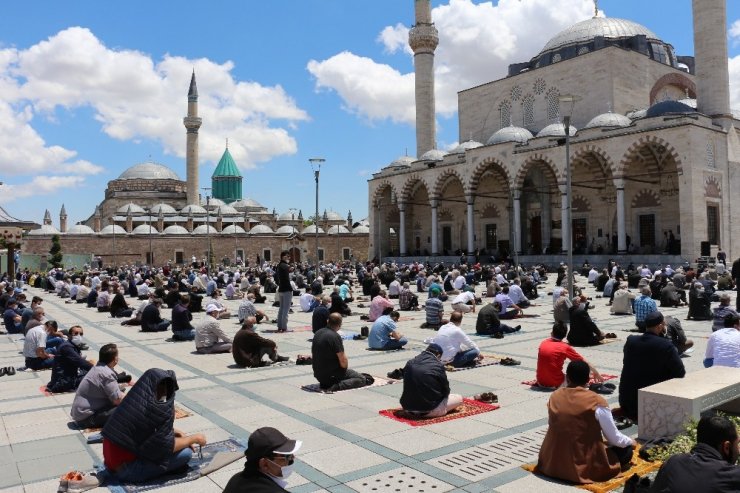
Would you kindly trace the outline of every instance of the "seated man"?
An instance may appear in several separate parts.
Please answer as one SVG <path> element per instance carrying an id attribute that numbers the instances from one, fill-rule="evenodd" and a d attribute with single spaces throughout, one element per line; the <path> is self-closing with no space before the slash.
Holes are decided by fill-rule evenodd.
<path id="1" fill-rule="evenodd" d="M 685 353 L 689 349 L 693 347 L 694 343 L 692 340 L 687 339 L 687 338 L 679 320 L 677 318 L 670 316 L 665 317 L 666 325 L 666 337 L 671 340 L 680 355 Z"/>
<path id="2" fill-rule="evenodd" d="M 537 367 L 536 376 L 537 384 L 542 387 L 555 388 L 559 387 L 565 382 L 565 376 L 563 373 L 563 365 L 566 359 L 573 361 L 585 361 L 581 355 L 577 352 L 568 344 L 563 341 L 567 334 L 567 326 L 561 323 L 555 323 L 551 333 L 551 337 L 543 341 L 540 345 L 538 351 Z M 589 364 L 594 381 L 601 382 L 604 381 L 599 373 L 594 367 Z"/>
<path id="3" fill-rule="evenodd" d="M 321 298 L 321 304 L 314 309 L 312 316 L 312 331 L 314 334 L 320 329 L 327 327 L 327 324 L 330 313 L 329 310 L 329 306 L 332 298 L 328 295 L 323 295 Z"/>
<path id="4" fill-rule="evenodd" d="M 511 319 L 515 318 L 522 313 L 521 307 L 515 304 L 509 295 L 509 285 L 504 285 L 501 292 L 496 295 L 495 299 L 501 306 L 499 314 L 499 319 Z"/>
<path id="5" fill-rule="evenodd" d="M 408 282 L 404 282 L 399 294 L 399 307 L 401 311 L 407 311 L 418 310 L 419 305 L 418 296 L 411 291 Z"/>
<path id="6" fill-rule="evenodd" d="M 427 348 L 414 358 L 408 361 L 403 370 L 403 390 L 400 403 L 403 409 L 407 412 L 418 417 L 429 418 L 441 417 L 460 406 L 464 400 L 461 395 L 451 394 L 449 383 L 444 366 L 440 360 L 444 351 L 438 344 L 430 344 Z"/>
<path id="7" fill-rule="evenodd" d="M 180 301 L 172 310 L 172 329 L 173 335 L 172 339 L 176 341 L 192 341 L 195 336 L 195 330 L 191 323 L 193 318 L 188 308 L 190 301 L 190 297 L 186 294 L 180 295 Z"/>
<path id="8" fill-rule="evenodd" d="M 118 350 L 116 344 L 106 344 L 99 349 L 99 358 L 97 364 L 90 369 L 84 377 L 77 388 L 74 400 L 71 409 L 71 416 L 81 429 L 102 427 L 124 397 L 117 380 L 117 375 L 114 369 L 118 362 Z"/>
<path id="9" fill-rule="evenodd" d="M 528 308 L 531 304 L 529 300 L 522 289 L 521 284 L 521 279 L 517 277 L 513 280 L 511 285 L 509 287 L 509 295 L 512 300 L 514 304 L 521 308 Z"/>
<path id="10" fill-rule="evenodd" d="M 127 397 L 121 401 L 115 412 L 110 415 L 102 431 L 103 439 L 103 454 L 105 469 L 103 479 L 109 474 L 117 480 L 126 483 L 142 483 L 167 474 L 183 470 L 192 457 L 194 445 L 205 446 L 206 437 L 200 433 L 189 436 L 173 427 L 175 411 L 175 393 L 178 389 L 175 373 L 170 370 L 153 368 L 146 371 L 131 389 Z"/>
<path id="11" fill-rule="evenodd" d="M 287 479 L 291 472 L 295 457 L 302 444 L 299 440 L 290 440 L 275 428 L 263 427 L 252 432 L 249 437 L 244 470 L 233 475 L 222 492 L 227 493 L 242 493 L 246 492 L 265 493 L 286 493 Z"/>
<path id="12" fill-rule="evenodd" d="M 728 314 L 724 321 L 724 328 L 716 331 L 711 334 L 707 343 L 705 358 L 703 363 L 705 367 L 718 366 L 724 366 L 740 368 L 740 317 L 736 314 Z"/>
<path id="13" fill-rule="evenodd" d="M 638 414 L 638 390 L 642 388 L 675 378 L 683 378 L 685 374 L 685 368 L 675 347 L 665 336 L 666 326 L 663 315 L 656 311 L 645 316 L 646 331 L 640 335 L 632 335 L 628 337 L 623 348 L 623 366 L 619 386 L 619 404 L 624 415 L 634 420 Z"/>
<path id="14" fill-rule="evenodd" d="M 313 337 L 312 346 L 312 366 L 314 375 L 322 390 L 333 392 L 366 386 L 367 382 L 365 376 L 348 368 L 348 359 L 345 353 L 341 336 L 337 333 L 341 328 L 343 318 L 339 313 L 331 313 L 328 319 L 328 326 L 317 331 Z"/>
<path id="15" fill-rule="evenodd" d="M 611 305 L 610 311 L 612 314 L 625 315 L 633 315 L 633 301 L 636 297 L 636 295 L 627 289 L 627 283 L 621 283 L 614 293 L 614 298 Z"/>
<path id="16" fill-rule="evenodd" d="M 641 288 L 641 295 L 634 300 L 633 306 L 635 317 L 635 324 L 640 332 L 645 332 L 646 327 L 645 322 L 645 317 L 650 313 L 657 312 L 657 305 L 651 297 L 651 290 L 649 286 L 646 285 Z"/>
<path id="17" fill-rule="evenodd" d="M 353 294 L 350 284 L 350 280 L 345 280 L 339 287 L 339 295 L 344 302 L 349 303 L 354 301 Z"/>
<path id="18" fill-rule="evenodd" d="M 521 330 L 521 324 L 513 328 L 505 324 L 501 323 L 498 314 L 500 310 L 496 303 L 488 303 L 479 310 L 476 322 L 476 333 L 479 335 L 490 335 L 501 339 L 505 333 L 511 333 Z"/>
<path id="19" fill-rule="evenodd" d="M 144 309 L 142 313 L 141 322 L 142 332 L 153 332 L 166 331 L 170 325 L 170 321 L 162 318 L 160 314 L 160 308 L 164 301 L 160 298 L 154 298 Z"/>
<path id="20" fill-rule="evenodd" d="M 20 333 L 23 331 L 23 326 L 21 325 L 22 317 L 18 310 L 18 305 L 15 299 L 11 298 L 7 302 L 3 317 L 7 333 L 11 334 Z"/>
<path id="21" fill-rule="evenodd" d="M 720 306 L 713 308 L 713 318 L 712 331 L 720 330 L 724 328 L 727 315 L 738 315 L 735 309 L 730 306 L 731 300 L 731 295 L 728 293 L 723 293 L 719 296 Z"/>
<path id="22" fill-rule="evenodd" d="M 206 307 L 206 315 L 204 319 L 195 329 L 195 343 L 197 352 L 201 354 L 205 354 L 226 353 L 231 352 L 232 345 L 232 341 L 230 337 L 224 333 L 220 326 L 219 318 L 220 310 L 218 306 L 214 304 L 208 304 Z"/>
<path id="23" fill-rule="evenodd" d="M 339 288 L 335 287 L 332 292 L 330 296 L 331 301 L 329 307 L 329 313 L 338 313 L 344 316 L 348 316 L 352 314 L 350 307 L 347 304 L 339 295 Z M 388 308 L 385 310 L 390 310 L 393 308 Z M 372 311 L 372 304 L 371 306 L 371 313 Z"/>
<path id="24" fill-rule="evenodd" d="M 443 318 L 444 310 L 443 302 L 439 297 L 441 292 L 437 289 L 432 289 L 430 296 L 426 302 L 425 306 L 426 320 L 423 327 L 433 329 L 437 329 L 448 322 Z"/>
<path id="25" fill-rule="evenodd" d="M 249 287 L 247 290 L 247 293 L 251 293 L 255 296 L 254 303 L 265 303 L 266 297 L 261 294 L 261 284 L 258 282 Z"/>
<path id="26" fill-rule="evenodd" d="M 458 368 L 470 366 L 474 366 L 476 362 L 481 359 L 480 351 L 477 345 L 462 331 L 461 326 L 463 318 L 463 314 L 455 311 L 450 315 L 450 322 L 442 326 L 434 337 L 429 342 L 439 345 L 444 350 L 441 360 L 444 364 L 448 364 Z"/>
<path id="27" fill-rule="evenodd" d="M 57 346 L 63 341 L 63 337 L 58 331 L 57 321 L 49 320 L 42 325 L 38 325 L 31 328 L 27 333 L 24 340 L 23 352 L 25 359 L 25 365 L 28 369 L 35 370 L 50 369 L 53 365 Z"/>
<path id="28" fill-rule="evenodd" d="M 685 300 L 685 293 L 683 290 L 679 290 L 675 287 L 674 283 L 669 281 L 660 291 L 660 307 L 679 307 Z"/>
<path id="29" fill-rule="evenodd" d="M 455 296 L 452 301 L 452 309 L 459 312 L 464 313 L 468 313 L 470 312 L 475 313 L 476 309 L 476 303 L 475 294 L 471 287 L 469 290 L 466 286 L 461 293 Z"/>
<path id="30" fill-rule="evenodd" d="M 368 338 L 368 345 L 370 349 L 381 350 L 395 350 L 403 348 L 409 341 L 397 330 L 397 325 L 400 315 L 398 311 L 393 311 L 388 315 L 384 315 L 378 318 L 373 324 L 370 330 Z"/>
<path id="31" fill-rule="evenodd" d="M 371 302 L 370 307 L 368 318 L 368 321 L 373 322 L 382 315 L 385 314 L 386 310 L 391 311 L 394 307 L 394 303 L 388 299 L 385 291 L 381 289 L 378 295 L 373 298 Z"/>
<path id="32" fill-rule="evenodd" d="M 567 386 L 556 390 L 551 396 L 548 402 L 548 414 L 549 426 L 541 447 L 536 471 L 550 477 L 581 484 L 607 481 L 628 468 L 632 457 L 635 441 L 618 431 L 612 417 L 609 405 L 603 397 L 588 389 L 589 375 L 589 365 L 583 361 L 571 361 L 567 368 L 566 376 Z"/>
<path id="33" fill-rule="evenodd" d="M 575 296 L 572 301 L 572 305 L 569 310 L 570 314 L 570 330 L 567 337 L 569 342 L 572 346 L 583 347 L 598 345 L 600 341 L 604 339 L 604 335 L 591 318 L 588 312 L 589 304 L 585 295 Z"/>
<path id="34" fill-rule="evenodd" d="M 299 299 L 300 306 L 302 312 L 309 313 L 313 311 L 320 303 L 320 299 L 309 292 L 304 292 Z"/>
<path id="35" fill-rule="evenodd" d="M 78 324 L 70 328 L 68 334 L 69 339 L 61 342 L 57 347 L 50 381 L 46 387 L 48 392 L 59 393 L 74 391 L 79 385 L 82 379 L 93 366 L 94 362 L 88 361 L 82 357 L 81 352 L 83 330 Z"/>
<path id="36" fill-rule="evenodd" d="M 740 441 L 735 424 L 723 416 L 702 416 L 697 426 L 697 443 L 688 454 L 677 454 L 672 456 L 662 465 L 655 478 L 651 491 L 678 493 L 713 492 L 733 492 L 740 491 L 740 468 L 737 463 L 739 453 L 738 449 Z"/>
<path id="37" fill-rule="evenodd" d="M 689 292 L 689 310 L 686 319 L 702 320 L 712 320 L 712 314 L 710 308 L 711 303 L 710 298 L 703 285 L 703 284 L 697 281 L 692 286 Z"/>
<path id="38" fill-rule="evenodd" d="M 257 322 L 255 317 L 249 316 L 245 319 L 241 328 L 234 336 L 232 348 L 232 354 L 235 362 L 238 366 L 253 368 L 264 366 L 268 366 L 272 363 L 277 362 L 289 361 L 289 357 L 279 356 L 277 352 L 277 345 L 274 341 L 262 337 L 254 331 L 254 326 Z M 266 355 L 270 359 L 267 361 L 263 360 Z"/>

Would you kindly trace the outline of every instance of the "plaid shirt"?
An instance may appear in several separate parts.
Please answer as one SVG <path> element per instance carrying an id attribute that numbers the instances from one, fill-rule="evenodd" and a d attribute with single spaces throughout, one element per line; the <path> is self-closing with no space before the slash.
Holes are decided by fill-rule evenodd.
<path id="1" fill-rule="evenodd" d="M 401 310 L 407 310 L 411 309 L 412 304 L 413 300 L 417 296 L 409 289 L 404 288 L 400 291 L 399 298 L 399 305 Z"/>
<path id="2" fill-rule="evenodd" d="M 657 306 L 654 300 L 650 296 L 642 295 L 636 299 L 635 299 L 633 308 L 635 314 L 635 318 L 637 322 L 643 322 L 648 314 L 652 312 L 657 311 Z"/>

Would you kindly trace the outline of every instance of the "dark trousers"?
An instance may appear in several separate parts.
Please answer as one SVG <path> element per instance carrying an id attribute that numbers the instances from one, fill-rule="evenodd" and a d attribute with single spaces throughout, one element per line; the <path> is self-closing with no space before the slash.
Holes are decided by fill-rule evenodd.
<path id="1" fill-rule="evenodd" d="M 106 423 L 111 414 L 113 413 L 116 408 L 112 406 L 111 408 L 98 412 L 87 418 L 81 421 L 76 422 L 77 426 L 81 429 L 96 428 L 102 428 Z"/>
<path id="2" fill-rule="evenodd" d="M 618 459 L 623 469 L 628 468 L 633 455 L 634 448 L 631 444 L 626 447 L 621 448 L 614 446 L 610 446 L 608 449 L 614 453 Z"/>
<path id="3" fill-rule="evenodd" d="M 365 377 L 361 374 L 351 369 L 347 369 L 342 376 L 334 376 L 329 381 L 319 382 L 322 389 L 333 392 L 363 387 L 367 385 Z"/>

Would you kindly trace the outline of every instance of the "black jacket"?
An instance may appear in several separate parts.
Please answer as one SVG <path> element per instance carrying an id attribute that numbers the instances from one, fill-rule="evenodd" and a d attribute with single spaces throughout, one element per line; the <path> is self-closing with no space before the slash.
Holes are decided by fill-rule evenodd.
<path id="1" fill-rule="evenodd" d="M 312 314 L 312 332 L 315 333 L 319 330 L 323 328 L 327 327 L 328 318 L 330 313 L 328 306 L 322 304 L 315 308 Z"/>
<path id="2" fill-rule="evenodd" d="M 623 367 L 619 387 L 619 403 L 626 416 L 632 418 L 637 418 L 638 389 L 653 385 L 674 378 L 683 378 L 685 374 L 685 369 L 676 348 L 669 339 L 654 334 L 649 331 L 641 335 L 632 335 L 627 338 L 624 347 Z"/>
<path id="3" fill-rule="evenodd" d="M 292 292 L 292 287 L 290 283 L 290 267 L 288 263 L 282 260 L 277 267 L 278 292 Z"/>
<path id="4" fill-rule="evenodd" d="M 599 337 L 601 333 L 597 326 L 588 313 L 588 302 L 569 307 L 570 321 L 570 329 L 567 337 L 568 341 L 572 346 L 583 347 L 598 344 Z"/>
<path id="5" fill-rule="evenodd" d="M 710 446 L 699 442 L 689 454 L 680 454 L 670 457 L 661 467 L 654 481 L 651 491 L 657 493 L 695 493 L 700 492 L 723 493 L 736 492 L 740 491 L 740 467 L 728 463 L 717 450 Z"/>
<path id="6" fill-rule="evenodd" d="M 81 352 L 79 348 L 70 341 L 64 340 L 57 348 L 57 352 L 51 374 L 51 379 L 46 388 L 51 392 L 55 392 L 60 393 L 75 390 L 86 373 L 92 368 L 92 364 L 81 356 Z"/>
<path id="7" fill-rule="evenodd" d="M 186 306 L 180 303 L 178 303 L 172 310 L 172 323 L 171 327 L 172 331 L 178 331 L 195 330 L 191 323 L 192 319 L 192 315 Z"/>
<path id="8" fill-rule="evenodd" d="M 160 315 L 159 308 L 153 303 L 149 303 L 144 309 L 142 313 L 142 331 L 157 331 L 157 325 L 163 321 Z"/>
<path id="9" fill-rule="evenodd" d="M 400 402 L 404 410 L 427 412 L 436 408 L 451 393 L 444 365 L 431 353 L 425 350 L 420 354 L 407 362 L 403 372 L 403 390 Z"/>
<path id="10" fill-rule="evenodd" d="M 234 475 L 229 481 L 222 493 L 282 493 L 288 491 L 281 487 L 270 478 L 258 471 L 254 471 L 248 470 L 245 466 L 245 470 Z"/>

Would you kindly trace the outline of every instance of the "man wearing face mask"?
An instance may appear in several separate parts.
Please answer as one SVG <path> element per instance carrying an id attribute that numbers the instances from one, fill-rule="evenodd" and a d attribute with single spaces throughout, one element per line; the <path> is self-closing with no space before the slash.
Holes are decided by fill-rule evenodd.
<path id="1" fill-rule="evenodd" d="M 286 492 L 287 479 L 293 471 L 294 455 L 301 447 L 303 442 L 289 439 L 275 428 L 264 427 L 254 431 L 250 436 L 248 442 L 248 447 L 245 453 L 247 460 L 243 471 L 232 476 L 225 488 L 223 493 L 239 493 L 243 492 L 258 493 L 277 493 Z"/>
<path id="2" fill-rule="evenodd" d="M 678 454 L 671 457 L 662 465 L 656 477 L 651 490 L 656 492 L 691 493 L 703 491 L 720 493 L 740 491 L 740 468 L 736 465 L 738 457 L 740 442 L 735 425 L 724 416 L 705 416 L 700 419 L 697 428 L 697 443 L 689 454 Z"/>
<path id="3" fill-rule="evenodd" d="M 678 352 L 672 341 L 665 337 L 666 331 L 666 323 L 662 314 L 656 310 L 646 315 L 645 319 L 646 331 L 640 335 L 632 335 L 627 338 L 623 350 L 623 367 L 619 387 L 619 403 L 624 415 L 632 419 L 636 419 L 638 414 L 638 390 L 673 378 L 683 378 L 686 372 Z"/>
<path id="4" fill-rule="evenodd" d="M 69 339 L 61 342 L 57 347 L 57 351 L 52 369 L 51 380 L 47 385 L 47 391 L 54 393 L 62 393 L 76 390 L 82 380 L 87 373 L 93 366 L 94 362 L 89 361 L 82 357 L 81 353 L 83 329 L 79 326 L 75 325 L 70 328 L 68 334 Z"/>

